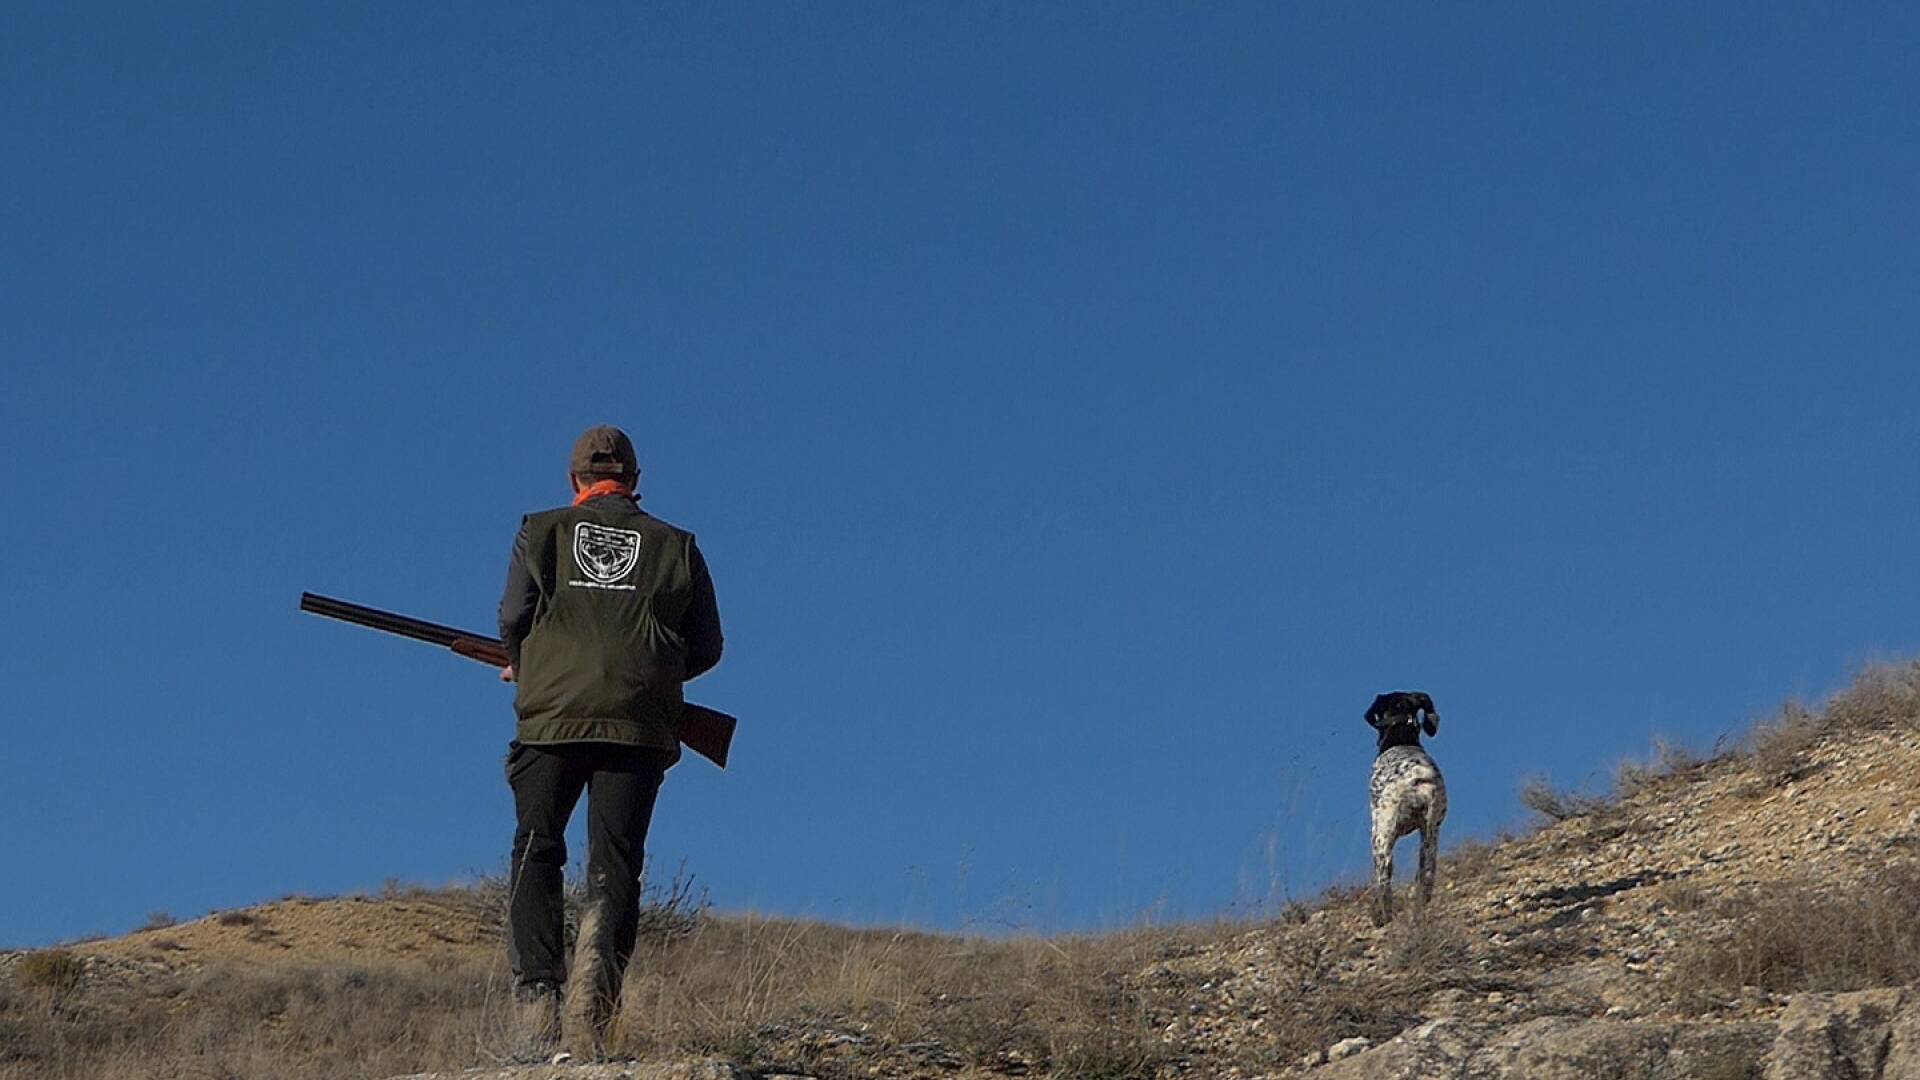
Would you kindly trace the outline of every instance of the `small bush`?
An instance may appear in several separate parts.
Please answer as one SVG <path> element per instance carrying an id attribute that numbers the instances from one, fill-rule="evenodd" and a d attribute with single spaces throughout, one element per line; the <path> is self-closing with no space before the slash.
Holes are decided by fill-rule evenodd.
<path id="1" fill-rule="evenodd" d="M 1331 883 L 1313 900 L 1306 905 L 1308 911 L 1317 910 L 1335 911 L 1365 905 L 1368 901 L 1371 891 L 1371 882 L 1362 880 L 1347 880 Z"/>
<path id="2" fill-rule="evenodd" d="M 220 926 L 236 927 L 251 926 L 258 921 L 257 917 L 243 909 L 220 912 L 214 919 Z"/>
<path id="3" fill-rule="evenodd" d="M 1150 1080 L 1157 1075 L 1160 1065 L 1171 1056 L 1165 1044 L 1135 1032 L 1107 1027 L 1100 1027 L 1076 1033 L 1051 1055 L 1049 1075 L 1064 1080 Z"/>
<path id="4" fill-rule="evenodd" d="M 1000 991 L 950 1002 L 933 1013 L 928 1024 L 929 1035 L 964 1056 L 975 1066 L 989 1067 L 1012 1058 L 1034 1061 L 1044 1060 L 1048 1053 L 1046 1032 L 1029 1018 L 1031 1002 L 1018 995 Z"/>
<path id="5" fill-rule="evenodd" d="M 1804 754 L 1818 739 L 1824 727 L 1824 720 L 1797 701 L 1788 700 L 1772 718 L 1756 723 L 1748 736 L 1748 753 L 1755 773 L 1764 784 L 1782 784 L 1797 777 L 1804 764 Z"/>
<path id="6" fill-rule="evenodd" d="M 1556 790 L 1544 777 L 1528 779 L 1522 786 L 1519 797 L 1523 806 L 1551 821 L 1558 822 L 1589 815 L 1605 808 L 1606 800 L 1594 797 Z"/>
<path id="7" fill-rule="evenodd" d="M 15 980 L 24 988 L 48 994 L 58 999 L 66 997 L 78 989 L 82 981 L 84 964 L 77 956 L 65 949 L 49 949 L 30 953 L 21 958 L 15 969 Z"/>
<path id="8" fill-rule="evenodd" d="M 164 911 L 156 911 L 149 914 L 146 920 L 139 928 L 140 932 L 164 929 L 177 925 L 178 920 L 170 914 Z"/>
<path id="9" fill-rule="evenodd" d="M 1674 978 L 1681 993 L 1698 1001 L 1735 993 L 1747 985 L 1777 992 L 1842 991 L 1920 982 L 1920 868 L 1900 866 L 1857 885 L 1812 881 L 1789 881 L 1743 890 L 1714 905 L 1729 924 L 1721 936 L 1694 940 L 1676 959 Z"/>
<path id="10" fill-rule="evenodd" d="M 1675 912 L 1688 913 L 1704 910 L 1710 907 L 1714 900 L 1713 892 L 1686 878 L 1680 878 L 1660 883 L 1655 889 L 1655 896 Z"/>
<path id="11" fill-rule="evenodd" d="M 1505 831 L 1487 840 L 1471 839 L 1454 844 L 1442 855 L 1438 882 L 1442 889 L 1452 888 L 1487 875 L 1497 866 L 1500 849 L 1514 838 Z"/>
<path id="12" fill-rule="evenodd" d="M 647 883 L 643 893 L 637 936 L 639 941 L 662 945 L 692 937 L 711 906 L 705 890 L 696 893 L 692 876 L 686 873 L 683 865 L 663 888 Z"/>
<path id="13" fill-rule="evenodd" d="M 1825 723 L 1830 728 L 1848 730 L 1891 728 L 1920 729 L 1920 660 L 1896 664 L 1874 664 L 1863 669 L 1849 686 L 1830 699 L 1825 710 Z"/>
<path id="14" fill-rule="evenodd" d="M 1469 943 L 1463 929 L 1453 921 L 1430 917 L 1401 919 L 1388 928 L 1385 939 L 1387 968 L 1391 971 L 1410 972 L 1430 977 L 1450 972 L 1464 971 L 1469 962 Z"/>
<path id="15" fill-rule="evenodd" d="M 1692 774 L 1704 760 L 1683 746 L 1656 737 L 1649 760 L 1643 761 L 1622 761 L 1616 768 L 1613 787 L 1616 798 L 1628 798 L 1656 788 L 1666 782 Z"/>

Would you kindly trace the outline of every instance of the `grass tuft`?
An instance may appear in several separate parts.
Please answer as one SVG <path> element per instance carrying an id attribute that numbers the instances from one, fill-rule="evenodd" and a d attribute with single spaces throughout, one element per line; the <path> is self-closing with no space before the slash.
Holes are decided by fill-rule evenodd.
<path id="1" fill-rule="evenodd" d="M 1545 777 L 1533 777 L 1524 782 L 1519 793 L 1519 800 L 1525 808 L 1552 822 L 1560 822 L 1589 815 L 1605 808 L 1608 800 L 1557 789 Z"/>
<path id="2" fill-rule="evenodd" d="M 1838 991 L 1920 983 L 1920 868 L 1899 865 L 1858 884 L 1795 879 L 1754 887 L 1715 900 L 1697 898 L 1724 921 L 1720 933 L 1694 940 L 1677 956 L 1673 976 L 1679 996 L 1699 1007 L 1724 1000 L 1751 986 L 1774 992 Z"/>
<path id="3" fill-rule="evenodd" d="M 63 999 L 78 990 L 83 979 L 84 965 L 80 958 L 67 949 L 47 949 L 26 954 L 16 965 L 14 975 L 16 982 L 24 988 Z"/>

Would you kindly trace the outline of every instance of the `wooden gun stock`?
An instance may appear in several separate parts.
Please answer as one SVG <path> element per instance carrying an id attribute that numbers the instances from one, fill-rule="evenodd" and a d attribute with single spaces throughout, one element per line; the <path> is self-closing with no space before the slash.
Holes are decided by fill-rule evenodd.
<path id="1" fill-rule="evenodd" d="M 503 643 L 497 639 L 309 593 L 302 593 L 300 610 L 447 647 L 455 654 L 504 669 L 511 661 Z M 726 765 L 737 720 L 730 715 L 703 706 L 684 703 L 677 733 L 683 744 L 723 769 Z"/>
<path id="2" fill-rule="evenodd" d="M 724 769 L 737 722 L 731 715 L 698 704 L 686 703 L 683 707 L 681 721 L 676 731 L 682 743 Z"/>
<path id="3" fill-rule="evenodd" d="M 458 655 L 504 669 L 511 662 L 503 644 L 491 639 L 477 639 L 463 636 L 450 643 L 449 648 Z"/>

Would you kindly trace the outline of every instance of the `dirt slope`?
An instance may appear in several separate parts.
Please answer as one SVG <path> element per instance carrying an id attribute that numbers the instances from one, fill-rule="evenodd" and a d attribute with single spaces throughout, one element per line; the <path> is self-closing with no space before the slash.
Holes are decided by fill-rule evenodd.
<path id="1" fill-rule="evenodd" d="M 385 963 L 441 964 L 488 960 L 499 947 L 497 914 L 485 900 L 456 890 L 373 897 L 361 896 L 326 899 L 295 897 L 74 947 L 76 952 L 110 966 L 139 971 L 192 972 L 213 965 L 271 967 L 294 960 L 317 965 Z"/>
<path id="2" fill-rule="evenodd" d="M 649 1065 L 512 1070 L 490 1041 L 502 982 L 499 887 L 325 900 L 292 899 L 70 948 L 76 972 L 48 974 L 44 955 L 0 954 L 0 1032 L 0 1077 L 201 1077 L 386 1076 L 458 1064 L 490 1066 L 489 1076 L 703 1075 L 1176 1077 L 1308 1076 L 1316 1080 L 1553 1080 L 1558 1077 L 1749 1078 L 1920 1077 L 1920 958 L 1920 676 L 1911 665 L 1872 672 L 1817 714 L 1791 711 L 1756 733 L 1751 752 L 1626 772 L 1629 793 L 1513 840 L 1458 848 L 1443 860 L 1440 895 L 1425 916 L 1376 929 L 1358 892 L 1337 892 L 1267 923 L 1169 928 L 1098 937 L 985 940 L 741 917 L 703 919 L 692 935 L 664 934 L 635 962 L 622 1045 Z"/>
<path id="3" fill-rule="evenodd" d="M 1794 996 L 1760 953 L 1747 974 L 1722 972 L 1721 961 L 1746 955 L 1758 916 L 1774 901 L 1808 905 L 1809 919 L 1848 913 L 1847 897 L 1867 882 L 1913 867 L 1920 827 L 1920 735 L 1902 728 L 1844 732 L 1812 742 L 1784 775 L 1767 775 L 1746 757 L 1686 768 L 1611 806 L 1486 849 L 1457 854 L 1444 865 L 1441 892 L 1422 931 L 1406 923 L 1375 931 L 1361 902 L 1331 904 L 1291 925 L 1258 928 L 1156 967 L 1143 977 L 1186 1006 L 1170 1010 L 1164 1032 L 1190 1059 L 1254 1063 L 1248 1074 L 1315 1063 L 1332 1044 L 1303 1047 L 1276 1004 L 1319 1006 L 1327 1035 L 1380 1041 L 1440 1019 L 1489 1041 L 1500 1031 L 1548 1019 L 1730 1026 L 1764 1044 Z M 1836 947 L 1849 947 L 1848 927 L 1830 927 Z M 1778 933 L 1819 932 L 1788 922 Z"/>

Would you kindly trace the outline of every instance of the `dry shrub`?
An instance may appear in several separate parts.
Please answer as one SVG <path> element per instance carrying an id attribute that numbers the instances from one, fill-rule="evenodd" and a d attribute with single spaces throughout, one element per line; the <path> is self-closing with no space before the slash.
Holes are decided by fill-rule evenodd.
<path id="1" fill-rule="evenodd" d="M 82 980 L 84 965 L 78 957 L 66 949 L 48 949 L 25 954 L 17 963 L 14 970 L 15 980 L 25 989 L 65 995 L 77 990 Z"/>
<path id="2" fill-rule="evenodd" d="M 1655 737 L 1649 756 L 1645 760 L 1625 759 L 1615 767 L 1610 794 L 1601 797 L 1555 788 L 1546 777 L 1530 777 L 1523 783 L 1519 795 L 1522 805 L 1548 822 L 1559 822 L 1592 815 L 1612 808 L 1620 801 L 1659 789 L 1667 784 L 1700 778 L 1710 761 L 1678 743 Z"/>
<path id="3" fill-rule="evenodd" d="M 1106 1026 L 1096 1026 L 1081 1030 L 1055 1048 L 1050 1057 L 1050 1075 L 1061 1080 L 1149 1080 L 1158 1074 L 1161 1065 L 1172 1057 L 1170 1050 L 1158 1041 L 1131 1030 Z"/>
<path id="4" fill-rule="evenodd" d="M 1555 789 L 1545 777 L 1533 777 L 1524 782 L 1519 794 L 1520 801 L 1524 807 L 1550 821 L 1558 822 L 1588 815 L 1603 809 L 1608 805 L 1605 799 Z"/>
<path id="5" fill-rule="evenodd" d="M 1359 980 L 1349 975 L 1348 963 L 1354 950 L 1346 943 L 1327 935 L 1300 934 L 1280 942 L 1275 962 L 1273 1015 L 1284 1018 L 1284 1024 L 1277 1032 L 1269 1054 L 1272 1061 L 1290 1063 L 1304 1054 L 1355 1036 L 1378 1038 L 1403 1028 L 1413 1002 L 1380 997 L 1372 980 Z"/>
<path id="6" fill-rule="evenodd" d="M 1624 760 L 1616 766 L 1613 783 L 1615 797 L 1623 799 L 1657 789 L 1667 782 L 1695 777 L 1705 760 L 1684 746 L 1661 738 L 1655 738 L 1649 758 L 1644 761 Z"/>
<path id="7" fill-rule="evenodd" d="M 1920 660 L 1899 663 L 1869 665 L 1857 673 L 1850 685 L 1833 695 L 1818 712 L 1796 701 L 1787 701 L 1774 716 L 1755 723 L 1746 738 L 1746 749 L 1757 779 L 1771 786 L 1797 779 L 1805 772 L 1807 752 L 1825 735 L 1831 732 L 1920 729 Z"/>
<path id="8" fill-rule="evenodd" d="M 1773 717 L 1755 724 L 1747 738 L 1749 756 L 1756 776 L 1765 784 L 1781 784 L 1797 777 L 1803 765 L 1805 751 L 1815 743 L 1824 729 L 1824 717 L 1814 713 L 1797 701 L 1788 700 Z"/>
<path id="9" fill-rule="evenodd" d="M 1465 974 L 1469 960 L 1468 935 L 1456 921 L 1434 917 L 1400 919 L 1386 929 L 1384 946 L 1385 965 L 1389 971 L 1417 973 L 1423 977 L 1442 981 Z"/>
<path id="10" fill-rule="evenodd" d="M 1380 941 L 1382 963 L 1376 966 L 1358 962 L 1370 943 L 1366 935 L 1355 936 L 1331 921 L 1322 928 L 1304 927 L 1282 932 L 1275 942 L 1275 957 L 1270 969 L 1272 997 L 1269 1014 L 1275 1022 L 1263 1033 L 1263 1046 L 1248 1048 L 1268 1070 L 1293 1065 L 1302 1055 L 1356 1036 L 1382 1041 L 1418 1021 L 1424 998 L 1443 989 L 1484 990 L 1486 978 L 1469 957 L 1470 934 L 1456 921 L 1431 910 L 1421 919 L 1406 914 L 1388 927 Z"/>
<path id="11" fill-rule="evenodd" d="M 710 912 L 710 900 L 704 889 L 696 891 L 694 878 L 687 873 L 683 864 L 664 887 L 647 883 L 638 921 L 637 938 L 640 942 L 661 945 L 691 937 Z M 585 892 L 583 888 L 569 893 L 570 919 L 577 923 L 578 913 L 585 902 Z"/>
<path id="12" fill-rule="evenodd" d="M 1662 882 L 1654 887 L 1655 896 L 1674 912 L 1689 913 L 1706 910 L 1714 904 L 1716 896 L 1713 891 L 1686 877 L 1682 877 Z"/>
<path id="13" fill-rule="evenodd" d="M 1920 729 L 1920 660 L 1901 663 L 1869 665 L 1858 674 L 1851 685 L 1830 699 L 1825 710 L 1825 724 L 1829 729 L 1850 730 L 1892 728 Z"/>
<path id="14" fill-rule="evenodd" d="M 1342 880 L 1333 882 L 1324 888 L 1319 895 L 1306 905 L 1308 911 L 1319 910 L 1337 911 L 1367 905 L 1371 894 L 1371 882 L 1367 880 Z"/>
<path id="15" fill-rule="evenodd" d="M 1438 879 L 1441 886 L 1451 888 L 1482 878 L 1496 867 L 1500 848 L 1512 840 L 1510 835 L 1503 833 L 1489 840 L 1469 839 L 1453 845 L 1441 858 Z"/>
<path id="16" fill-rule="evenodd" d="M 1901 865 L 1856 885 L 1793 879 L 1740 891 L 1718 902 L 1716 912 L 1728 922 L 1721 935 L 1693 941 L 1677 956 L 1674 978 L 1682 997 L 1699 1005 L 1752 986 L 1776 992 L 1841 991 L 1920 982 L 1920 868 Z"/>

